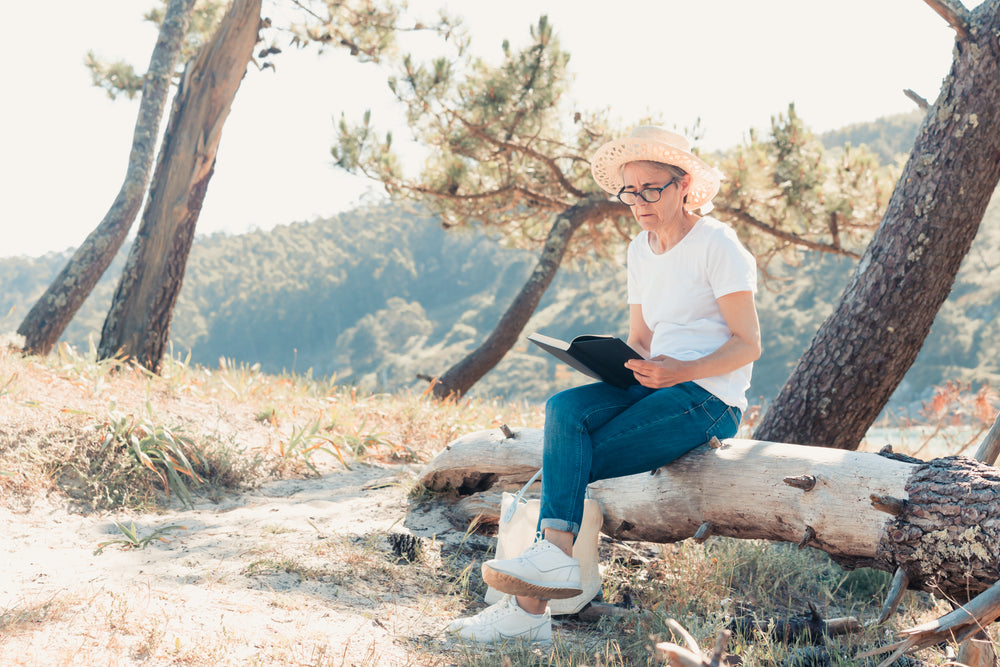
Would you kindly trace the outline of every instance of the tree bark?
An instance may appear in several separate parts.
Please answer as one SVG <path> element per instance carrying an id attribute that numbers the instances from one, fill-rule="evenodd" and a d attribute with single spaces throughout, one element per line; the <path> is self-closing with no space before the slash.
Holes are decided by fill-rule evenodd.
<path id="1" fill-rule="evenodd" d="M 554 278 L 571 239 L 576 230 L 589 221 L 596 222 L 620 213 L 621 205 L 602 195 L 596 195 L 584 199 L 556 216 L 533 272 L 486 340 L 477 348 L 433 381 L 433 394 L 439 398 L 460 397 L 496 365 L 517 341 L 545 292 Z"/>
<path id="2" fill-rule="evenodd" d="M 260 23 L 261 0 L 234 0 L 213 38 L 202 47 L 187 67 L 176 96 L 154 176 L 150 199 L 103 328 L 98 354 L 102 360 L 117 355 L 125 356 L 156 372 L 167 345 L 172 314 L 182 283 L 187 260 L 205 193 L 213 171 L 223 125 L 251 58 Z"/>
<path id="3" fill-rule="evenodd" d="M 171 0 L 165 14 L 143 83 L 140 106 L 124 182 L 109 210 L 96 229 L 91 232 L 53 282 L 28 313 L 19 326 L 18 333 L 25 337 L 25 352 L 41 355 L 49 353 L 116 255 L 141 207 L 153 161 L 159 126 L 177 59 L 187 32 L 195 0 Z"/>
<path id="4" fill-rule="evenodd" d="M 966 37 L 957 39 L 953 65 L 938 98 L 925 119 L 882 222 L 834 312 L 821 327 L 754 434 L 756 438 L 855 450 L 915 359 L 940 307 L 948 296 L 961 263 L 969 249 L 1000 176 L 1000 105 L 995 104 L 1000 72 L 1000 0 L 987 0 L 971 13 Z"/>
<path id="5" fill-rule="evenodd" d="M 909 586 L 964 602 L 990 587 L 1000 576 L 1000 470 L 961 456 L 923 462 L 913 458 L 734 438 L 713 447 L 705 444 L 655 472 L 591 483 L 591 496 L 600 502 L 604 515 L 603 531 L 621 539 L 666 543 L 709 534 L 736 538 L 778 540 L 821 549 L 847 568 L 866 566 L 891 572 L 901 569 L 909 576 Z M 524 483 L 541 465 L 541 430 L 516 428 L 511 439 L 498 430 L 476 432 L 458 439 L 429 463 L 419 480 L 429 490 L 454 492 L 461 496 L 485 493 L 496 486 Z"/>

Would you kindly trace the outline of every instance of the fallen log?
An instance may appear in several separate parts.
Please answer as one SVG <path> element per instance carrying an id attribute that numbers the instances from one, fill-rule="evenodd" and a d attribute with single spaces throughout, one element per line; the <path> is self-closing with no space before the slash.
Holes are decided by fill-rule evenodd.
<path id="1" fill-rule="evenodd" d="M 905 574 L 909 587 L 965 603 L 1000 580 L 1000 470 L 966 457 L 949 457 L 925 461 L 884 453 L 867 453 L 743 439 L 731 439 L 696 448 L 670 465 L 650 473 L 596 482 L 590 486 L 591 495 L 603 505 L 605 533 L 619 539 L 667 543 L 691 538 L 697 534 L 784 541 L 823 550 L 845 567 L 868 567 Z M 429 490 L 454 492 L 461 497 L 488 491 L 496 485 L 522 484 L 541 466 L 541 430 L 513 429 L 513 439 L 494 429 L 459 437 L 429 463 L 419 480 Z"/>

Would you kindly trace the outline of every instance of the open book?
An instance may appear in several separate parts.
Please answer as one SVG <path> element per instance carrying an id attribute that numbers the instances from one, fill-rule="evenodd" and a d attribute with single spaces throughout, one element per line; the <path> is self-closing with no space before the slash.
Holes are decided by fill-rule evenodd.
<path id="1" fill-rule="evenodd" d="M 619 387 L 626 387 L 637 383 L 632 372 L 623 365 L 627 359 L 642 359 L 640 355 L 619 338 L 599 335 L 585 335 L 577 336 L 570 343 L 536 333 L 528 336 L 529 340 L 575 369 L 593 378 L 604 381 Z"/>

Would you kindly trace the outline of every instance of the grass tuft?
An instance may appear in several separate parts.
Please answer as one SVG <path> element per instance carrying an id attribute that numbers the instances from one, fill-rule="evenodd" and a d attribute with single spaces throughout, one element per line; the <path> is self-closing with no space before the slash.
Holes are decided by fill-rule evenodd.
<path id="1" fill-rule="evenodd" d="M 182 428 L 164 425 L 158 422 L 153 414 L 152 406 L 147 402 L 146 407 L 147 418 L 119 414 L 114 409 L 101 426 L 104 434 L 99 453 L 103 453 L 110 448 L 114 455 L 123 452 L 132 457 L 138 465 L 152 471 L 162 484 L 164 494 L 169 498 L 172 490 L 185 506 L 193 507 L 193 501 L 188 487 L 201 485 L 205 482 L 198 472 L 204 467 L 199 449 L 192 438 L 183 433 Z"/>
<path id="2" fill-rule="evenodd" d="M 0 609 L 0 641 L 3 637 L 13 635 L 19 632 L 41 624 L 60 620 L 63 617 L 69 602 L 53 597 L 40 602 L 23 603 L 4 609 Z"/>
<path id="3" fill-rule="evenodd" d="M 144 536 L 140 536 L 134 522 L 127 526 L 121 522 L 115 521 L 115 526 L 124 537 L 100 542 L 94 552 L 95 555 L 99 555 L 108 547 L 114 545 L 120 545 L 123 550 L 134 549 L 139 550 L 144 549 L 153 541 L 167 542 L 171 532 L 175 530 L 186 530 L 186 526 L 178 525 L 170 525 L 161 527 Z"/>

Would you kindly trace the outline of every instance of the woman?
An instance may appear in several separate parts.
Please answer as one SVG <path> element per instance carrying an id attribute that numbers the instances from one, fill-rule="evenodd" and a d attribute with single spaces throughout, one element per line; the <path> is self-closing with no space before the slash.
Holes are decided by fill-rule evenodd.
<path id="1" fill-rule="evenodd" d="M 623 389 L 599 382 L 556 393 L 546 404 L 541 508 L 538 540 L 516 559 L 487 561 L 482 567 L 485 582 L 506 594 L 501 601 L 473 617 L 452 622 L 448 630 L 476 643 L 492 643 L 514 638 L 547 643 L 552 635 L 546 600 L 572 597 L 581 594 L 579 563 L 572 556 L 572 546 L 581 523 L 586 489 L 589 482 L 655 470 L 714 437 L 734 437 L 743 411 L 753 363 L 761 355 L 760 333 L 754 298 L 756 287 L 756 262 L 727 225 L 697 213 L 718 193 L 720 174 L 691 152 L 687 138 L 661 128 L 641 125 L 628 137 L 603 145 L 592 159 L 592 172 L 599 186 L 629 206 L 641 230 L 627 248 L 627 285 L 629 309 L 628 343 L 644 357 L 626 362 L 639 384 Z"/>

